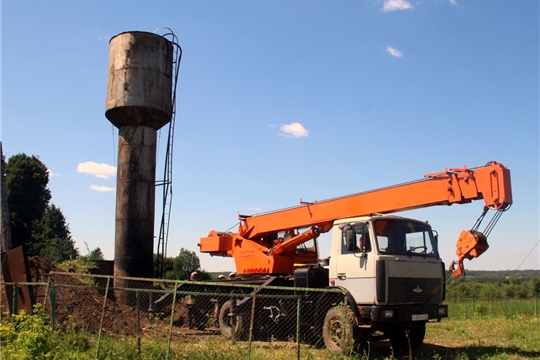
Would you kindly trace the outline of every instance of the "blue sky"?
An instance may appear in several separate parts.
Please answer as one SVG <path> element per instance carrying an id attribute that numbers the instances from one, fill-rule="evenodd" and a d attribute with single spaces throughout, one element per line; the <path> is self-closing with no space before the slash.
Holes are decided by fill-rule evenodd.
<path id="1" fill-rule="evenodd" d="M 297 205 L 299 200 L 315 201 L 414 180 L 449 167 L 480 166 L 493 159 L 511 168 L 514 204 L 502 217 L 489 238 L 491 248 L 477 260 L 464 262 L 468 269 L 540 269 L 539 222 L 539 2 L 533 1 L 465 0 L 252 1 L 49 1 L 7 0 L 1 1 L 2 33 L 2 143 L 6 157 L 21 153 L 38 155 L 51 171 L 52 202 L 63 210 L 79 249 L 100 247 L 108 258 L 114 258 L 115 174 L 118 132 L 104 116 L 109 38 L 124 31 L 150 31 L 164 26 L 173 29 L 184 51 L 178 84 L 173 181 L 174 196 L 167 255 L 176 257 L 181 247 L 198 252 L 198 239 L 212 230 L 236 229 L 237 214 L 256 213 Z M 439 233 L 441 254 L 447 263 L 454 259 L 455 243 L 462 229 L 470 229 L 482 211 L 483 201 L 462 205 L 427 208 L 400 214 L 429 221 Z M 233 261 L 199 254 L 203 270 L 234 270 Z M 161 178 L 167 132 L 165 127 L 159 135 L 157 177 Z M 328 237 L 321 238 L 322 255 L 328 255 L 330 246 Z"/>

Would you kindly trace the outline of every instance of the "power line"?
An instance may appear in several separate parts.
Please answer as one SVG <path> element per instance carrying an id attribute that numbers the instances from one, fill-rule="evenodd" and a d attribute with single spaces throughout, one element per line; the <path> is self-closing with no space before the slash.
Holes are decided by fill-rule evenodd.
<path id="1" fill-rule="evenodd" d="M 531 250 L 519 265 L 516 269 L 517 270 L 518 270 L 528 257 L 540 243 L 540 239 L 533 247 Z"/>

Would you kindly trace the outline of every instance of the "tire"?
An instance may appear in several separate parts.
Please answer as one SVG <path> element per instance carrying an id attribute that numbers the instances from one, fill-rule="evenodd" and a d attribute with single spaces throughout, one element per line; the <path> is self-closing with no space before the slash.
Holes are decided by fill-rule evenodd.
<path id="1" fill-rule="evenodd" d="M 420 326 L 410 327 L 400 327 L 396 330 L 390 333 L 390 336 L 389 336 L 392 347 L 395 353 L 413 351 L 417 348 L 422 345 L 425 335 L 426 328 L 425 324 Z M 409 333 L 409 338 L 407 338 L 407 330 Z M 409 347 L 409 340 L 410 342 L 410 350 Z"/>
<path id="2" fill-rule="evenodd" d="M 322 331 L 324 343 L 329 352 L 334 355 L 348 355 L 352 354 L 355 348 L 356 336 L 356 328 L 354 319 L 354 315 L 351 309 L 347 306 L 341 306 L 330 308 L 325 317 Z"/>
<path id="3" fill-rule="evenodd" d="M 227 300 L 221 307 L 219 314 L 219 326 L 221 333 L 224 337 L 228 339 L 232 339 L 233 335 L 232 320 L 232 316 L 230 316 L 233 306 L 232 300 Z M 235 335 L 235 339 L 241 339 L 244 335 L 244 330 L 243 319 L 242 315 L 236 314 Z"/>

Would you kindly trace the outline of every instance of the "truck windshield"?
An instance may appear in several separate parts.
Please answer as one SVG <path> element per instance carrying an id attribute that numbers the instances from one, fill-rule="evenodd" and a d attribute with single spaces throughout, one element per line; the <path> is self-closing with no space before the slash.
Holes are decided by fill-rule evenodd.
<path id="1" fill-rule="evenodd" d="M 427 223 L 418 222 L 404 219 L 381 219 L 375 221 L 374 226 L 379 252 L 383 254 L 391 254 L 414 255 L 436 257 L 438 258 L 438 254 L 431 228 Z"/>

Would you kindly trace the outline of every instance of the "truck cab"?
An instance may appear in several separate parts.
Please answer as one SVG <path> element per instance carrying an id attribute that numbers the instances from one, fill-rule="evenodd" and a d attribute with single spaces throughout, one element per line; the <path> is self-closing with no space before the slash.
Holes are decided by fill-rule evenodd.
<path id="1" fill-rule="evenodd" d="M 438 253 L 437 240 L 430 225 L 426 222 L 390 215 L 376 215 L 337 220 L 333 225 L 331 255 L 329 261 L 329 277 L 330 285 L 347 289 L 355 300 L 358 325 L 367 329 L 384 331 L 399 328 L 411 331 L 416 334 L 415 342 L 422 343 L 425 331 L 425 324 L 430 320 L 438 321 L 448 315 L 447 306 L 442 304 L 445 297 L 445 289 L 444 285 L 445 271 L 444 264 Z"/>

